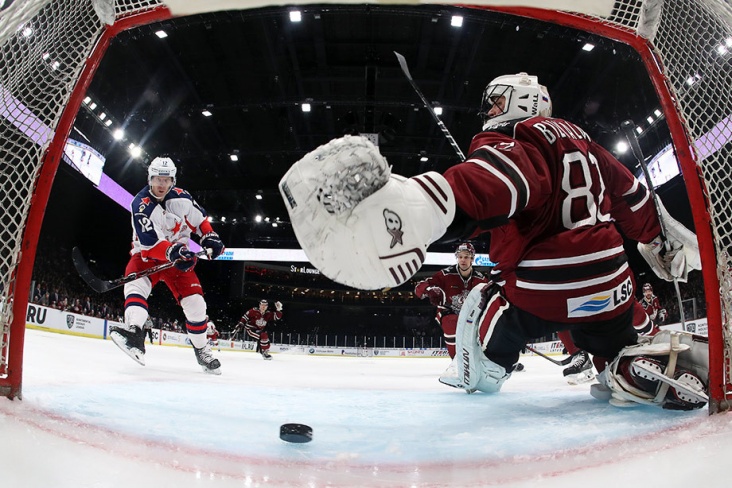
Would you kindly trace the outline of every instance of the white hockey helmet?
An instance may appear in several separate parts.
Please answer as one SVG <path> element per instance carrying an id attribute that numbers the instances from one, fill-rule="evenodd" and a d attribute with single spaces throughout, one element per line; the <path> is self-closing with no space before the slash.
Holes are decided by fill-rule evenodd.
<path id="1" fill-rule="evenodd" d="M 513 75 L 505 75 L 496 78 L 489 83 L 484 92 L 479 115 L 483 121 L 483 130 L 488 130 L 508 121 L 536 116 L 550 117 L 552 113 L 552 103 L 547 88 L 539 84 L 537 77 L 523 72 Z M 502 96 L 505 97 L 505 104 L 502 113 L 491 118 L 488 114 L 496 101 Z"/>
<path id="2" fill-rule="evenodd" d="M 148 168 L 148 182 L 149 184 L 154 176 L 158 176 L 171 177 L 175 186 L 176 182 L 176 177 L 177 169 L 171 158 L 162 157 L 156 157 L 150 164 Z"/>

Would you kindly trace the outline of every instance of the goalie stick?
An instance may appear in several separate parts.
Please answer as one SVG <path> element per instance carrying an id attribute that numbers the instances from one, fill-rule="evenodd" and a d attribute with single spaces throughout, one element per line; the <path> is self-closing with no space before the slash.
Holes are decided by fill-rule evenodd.
<path id="1" fill-rule="evenodd" d="M 433 108 L 412 78 L 405 59 L 402 55 L 394 51 L 401 68 L 408 81 L 436 122 L 438 126 L 462 161 L 464 161 L 465 157 L 459 146 L 445 125 L 438 116 Z"/>
<path id="2" fill-rule="evenodd" d="M 646 164 L 636 133 L 636 127 L 632 120 L 626 120 L 621 123 L 621 128 L 629 142 L 632 154 L 642 169 L 648 190 L 652 198 L 659 222 L 661 230 L 661 236 L 666 252 L 671 251 L 671 245 L 667 237 L 667 230 L 660 208 L 658 197 L 655 191 L 649 170 Z M 683 330 L 686 330 L 685 325 L 685 315 L 679 286 L 678 279 L 674 277 L 673 282 L 679 308 L 680 320 Z"/>
<path id="3" fill-rule="evenodd" d="M 546 355 L 534 348 L 530 346 L 526 345 L 525 348 L 529 351 L 559 366 L 567 366 L 572 360 L 572 354 L 563 360 L 556 360 Z"/>
<path id="4" fill-rule="evenodd" d="M 168 269 L 174 266 L 177 261 L 168 262 L 137 272 L 129 273 L 131 274 L 112 280 L 104 280 L 99 278 L 92 272 L 78 247 L 74 247 L 72 251 L 72 260 L 77 271 L 81 277 L 92 289 L 98 293 L 103 293 L 116 288 L 134 280 L 140 278 Z M 202 257 L 207 255 L 207 251 L 203 250 L 196 253 L 196 257 Z"/>

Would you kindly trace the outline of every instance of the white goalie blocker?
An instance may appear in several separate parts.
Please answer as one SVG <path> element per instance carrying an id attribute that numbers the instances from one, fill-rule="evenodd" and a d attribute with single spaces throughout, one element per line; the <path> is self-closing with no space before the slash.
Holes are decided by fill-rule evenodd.
<path id="1" fill-rule="evenodd" d="M 374 290 L 398 286 L 406 281 L 418 271 L 425 259 L 427 247 L 444 234 L 455 213 L 454 196 L 446 180 L 439 173 L 429 172 L 409 179 L 392 174 L 386 160 L 371 142 L 360 136 L 344 136 L 315 149 L 293 165 L 278 184 L 297 238 L 308 259 L 327 277 L 339 283 L 365 290 Z"/>
<path id="2" fill-rule="evenodd" d="M 640 253 L 658 277 L 670 282 L 675 279 L 686 283 L 689 270 L 701 270 L 701 262 L 696 235 L 671 216 L 659 199 L 658 206 L 660 218 L 663 222 L 671 249 L 667 251 L 660 235 L 648 244 L 638 243 L 637 247 Z"/>

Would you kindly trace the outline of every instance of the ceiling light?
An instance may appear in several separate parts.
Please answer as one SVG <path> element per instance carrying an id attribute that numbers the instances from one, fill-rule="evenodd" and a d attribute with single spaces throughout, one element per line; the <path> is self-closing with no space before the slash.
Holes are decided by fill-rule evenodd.
<path id="1" fill-rule="evenodd" d="M 226 222 L 226 217 L 224 216 L 221 217 L 221 222 Z"/>
<path id="2" fill-rule="evenodd" d="M 139 157 L 142 153 L 142 149 L 140 147 L 132 145 L 132 147 L 130 147 L 130 152 L 131 156 L 135 158 Z"/>
<path id="3" fill-rule="evenodd" d="M 421 158 L 420 156 L 420 161 L 422 162 L 426 162 L 428 161 L 428 157 L 426 156 L 422 156 Z"/>
<path id="4" fill-rule="evenodd" d="M 231 161 L 235 161 L 234 162 L 238 161 L 238 156 L 235 154 L 231 154 L 230 157 Z"/>
<path id="5" fill-rule="evenodd" d="M 92 110 L 96 109 L 97 105 L 95 102 L 93 102 L 89 104 L 89 108 Z"/>
<path id="6" fill-rule="evenodd" d="M 101 112 L 99 115 L 99 117 L 102 121 L 103 120 L 106 118 L 106 114 L 105 112 Z"/>
<path id="7" fill-rule="evenodd" d="M 255 217 L 255 221 L 257 222 L 261 222 L 262 220 L 262 219 L 261 215 L 256 215 Z"/>
<path id="8" fill-rule="evenodd" d="M 109 119 L 105 122 L 105 126 L 109 127 L 112 123 L 112 121 L 113 120 Z"/>
<path id="9" fill-rule="evenodd" d="M 91 99 L 88 95 L 83 101 L 83 103 L 88 104 L 91 102 Z"/>
<path id="10" fill-rule="evenodd" d="M 303 112 L 309 112 L 311 111 L 311 107 L 310 103 L 302 103 L 301 106 Z"/>
<path id="11" fill-rule="evenodd" d="M 273 222 L 272 225 L 272 227 L 278 227 L 278 226 L 277 222 Z"/>
<path id="12" fill-rule="evenodd" d="M 206 117 L 208 117 L 212 116 L 212 113 L 208 110 L 204 110 L 200 113 Z"/>
<path id="13" fill-rule="evenodd" d="M 593 50 L 595 46 L 594 45 L 590 43 L 586 43 L 582 48 L 582 50 L 589 52 Z"/>
<path id="14" fill-rule="evenodd" d="M 462 16 L 454 15 L 451 20 L 451 26 L 456 27 L 461 27 L 463 23 L 463 18 Z"/>
<path id="15" fill-rule="evenodd" d="M 258 200 L 262 200 L 263 196 L 260 194 L 256 194 L 255 197 Z"/>
<path id="16" fill-rule="evenodd" d="M 641 134 L 643 131 L 642 127 L 638 126 L 637 125 L 635 129 L 638 134 Z"/>
<path id="17" fill-rule="evenodd" d="M 168 35 L 165 31 L 161 30 L 159 30 L 155 32 L 155 35 L 161 39 L 166 38 Z"/>
<path id="18" fill-rule="evenodd" d="M 264 218 L 265 222 L 270 222 L 270 218 L 268 217 L 266 217 Z"/>
<path id="19" fill-rule="evenodd" d="M 655 111 L 654 109 L 654 115 L 655 113 L 656 117 L 660 117 L 662 114 L 660 110 L 656 109 Z"/>
<path id="20" fill-rule="evenodd" d="M 654 120 L 652 116 L 648 116 L 646 120 L 651 124 L 652 124 Z"/>
<path id="21" fill-rule="evenodd" d="M 291 22 L 300 22 L 302 19 L 301 12 L 298 10 L 293 10 L 289 12 L 289 17 Z"/>
<path id="22" fill-rule="evenodd" d="M 442 115 L 443 111 L 443 108 L 438 106 L 433 108 L 436 115 Z"/>
<path id="23" fill-rule="evenodd" d="M 616 147 L 616 151 L 621 154 L 625 153 L 628 149 L 628 145 L 625 141 L 621 141 L 617 143 Z"/>
<path id="24" fill-rule="evenodd" d="M 124 131 L 121 129 L 116 129 L 113 134 L 113 138 L 116 140 L 121 140 L 124 136 Z"/>

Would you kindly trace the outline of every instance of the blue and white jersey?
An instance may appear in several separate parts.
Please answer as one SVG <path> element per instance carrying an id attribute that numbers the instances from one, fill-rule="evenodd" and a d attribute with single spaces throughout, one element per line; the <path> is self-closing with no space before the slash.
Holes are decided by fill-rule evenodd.
<path id="1" fill-rule="evenodd" d="M 173 243 L 182 243 L 187 245 L 192 233 L 202 235 L 213 231 L 207 219 L 207 213 L 193 198 L 186 190 L 173 186 L 162 201 L 158 201 L 151 193 L 149 187 L 145 187 L 136 195 L 131 204 L 131 221 L 133 230 L 132 247 L 131 254 L 140 253 L 143 260 L 153 259 L 167 262 L 166 251 Z"/>

